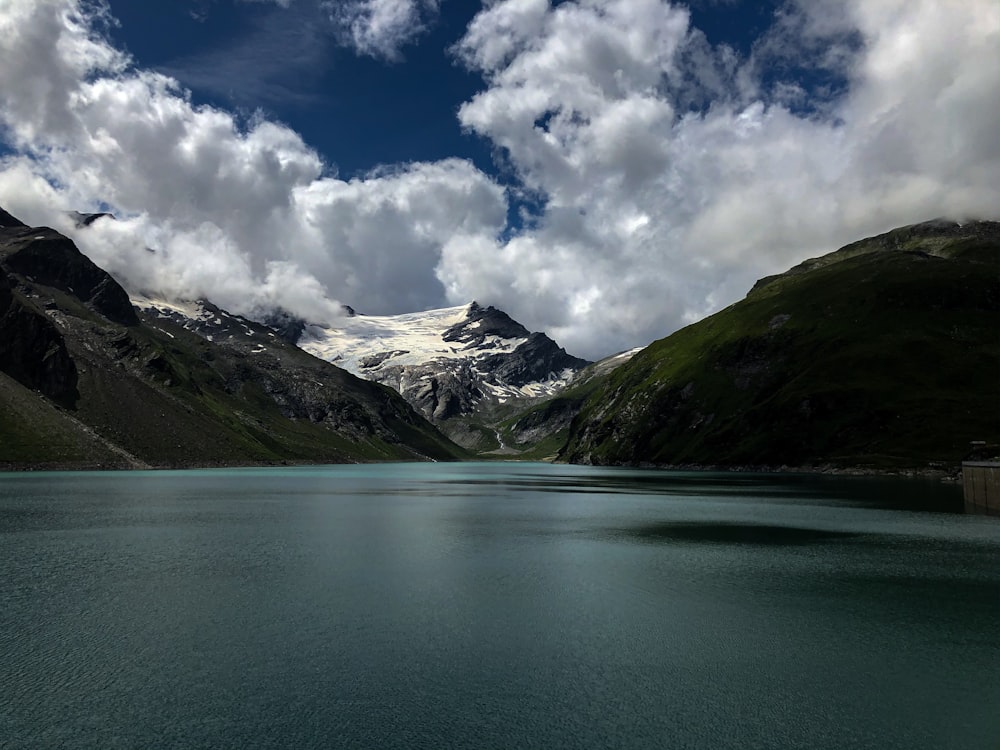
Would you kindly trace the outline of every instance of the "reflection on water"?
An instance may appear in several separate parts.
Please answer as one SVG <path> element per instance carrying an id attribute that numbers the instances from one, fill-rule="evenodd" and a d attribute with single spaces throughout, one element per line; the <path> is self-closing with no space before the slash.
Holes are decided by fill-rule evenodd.
<path id="1" fill-rule="evenodd" d="M 962 506 L 958 488 L 929 482 L 651 471 L 525 464 L 393 465 L 175 472 L 0 474 L 0 748 L 291 747 L 967 748 L 996 747 L 1000 726 L 1000 539 L 995 520 L 938 512 Z"/>
<path id="2" fill-rule="evenodd" d="M 786 499 L 799 504 L 804 498 L 816 503 L 827 501 L 840 505 L 847 503 L 876 507 L 951 513 L 963 512 L 961 489 L 957 483 L 943 484 L 936 480 L 918 478 L 903 480 L 894 478 L 847 476 L 842 475 L 766 474 L 731 472 L 664 471 L 623 468 L 601 468 L 595 477 L 593 467 L 555 466 L 552 475 L 541 477 L 532 472 L 501 474 L 482 478 L 458 477 L 440 483 L 446 485 L 496 487 L 511 491 L 644 494 L 703 497 L 739 497 L 745 495 L 776 500 Z M 580 470 L 593 472 L 581 475 Z"/>
<path id="3" fill-rule="evenodd" d="M 857 537 L 855 532 L 757 524 L 735 524 L 718 522 L 708 523 L 681 522 L 677 523 L 658 523 L 622 530 L 623 534 L 647 541 L 681 541 L 709 543 L 763 545 L 792 545 L 805 544 Z"/>

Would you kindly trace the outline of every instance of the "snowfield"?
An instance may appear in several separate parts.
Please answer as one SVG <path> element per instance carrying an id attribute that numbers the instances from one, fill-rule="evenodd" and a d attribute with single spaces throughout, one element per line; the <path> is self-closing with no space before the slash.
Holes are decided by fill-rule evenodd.
<path id="1" fill-rule="evenodd" d="M 515 398 L 538 398 L 553 395 L 566 387 L 586 362 L 569 356 L 548 338 L 532 333 L 501 311 L 472 304 L 405 314 L 385 316 L 350 314 L 330 325 L 306 324 L 297 340 L 298 347 L 359 377 L 385 384 L 399 392 L 428 418 L 440 419 L 477 410 L 480 403 L 492 401 L 503 403 Z M 148 295 L 134 294 L 131 302 L 148 316 L 175 323 L 210 340 L 222 341 L 245 348 L 248 355 L 266 352 L 265 341 L 276 341 L 277 332 L 220 309 L 206 301 L 170 300 Z"/>
<path id="2" fill-rule="evenodd" d="M 500 353 L 511 353 L 528 339 L 524 338 L 503 339 L 498 336 L 486 336 L 481 344 L 474 345 L 445 341 L 443 337 L 447 330 L 467 320 L 472 303 L 466 305 L 390 316 L 357 315 L 344 318 L 337 327 L 307 326 L 298 344 L 305 351 L 339 366 L 358 376 L 370 378 L 372 373 L 389 367 L 423 365 L 439 360 L 468 360 Z M 469 325 L 470 329 L 479 328 L 477 320 Z"/>

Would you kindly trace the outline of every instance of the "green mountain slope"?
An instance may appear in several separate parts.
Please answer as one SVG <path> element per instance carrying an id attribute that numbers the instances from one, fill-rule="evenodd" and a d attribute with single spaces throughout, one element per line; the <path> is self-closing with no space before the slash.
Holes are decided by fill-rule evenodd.
<path id="1" fill-rule="evenodd" d="M 169 322 L 139 318 L 121 286 L 79 252 L 70 240 L 48 228 L 26 228 L 7 214 L 0 212 L 0 468 L 235 465 L 289 461 L 345 462 L 367 460 L 452 459 L 464 454 L 389 388 L 361 380 L 282 341 L 267 329 L 244 320 L 245 336 L 231 343 L 214 343 Z"/>
<path id="2" fill-rule="evenodd" d="M 799 466 L 820 465 L 896 468 L 959 462 L 972 439 L 995 441 L 1000 437 L 1000 223 L 978 222 L 963 225 L 938 221 L 906 227 L 852 245 L 759 282 L 743 301 L 651 345 L 608 376 L 583 404 L 559 459 L 596 464 L 627 464 Z"/>
<path id="3" fill-rule="evenodd" d="M 626 362 L 634 354 L 633 350 L 611 356 L 586 366 L 576 374 L 569 386 L 554 396 L 537 399 L 513 400 L 504 405 L 505 411 L 496 410 L 488 428 L 488 436 L 496 441 L 480 454 L 479 458 L 491 458 L 525 460 L 552 460 L 568 439 L 572 422 L 586 400 L 600 385 L 609 373 Z M 502 440 L 503 448 L 498 450 Z"/>

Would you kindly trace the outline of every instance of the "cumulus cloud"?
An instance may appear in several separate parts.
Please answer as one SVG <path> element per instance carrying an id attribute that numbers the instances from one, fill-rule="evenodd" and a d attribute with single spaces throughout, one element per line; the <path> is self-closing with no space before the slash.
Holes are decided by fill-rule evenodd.
<path id="1" fill-rule="evenodd" d="M 1000 8 L 988 0 L 951 4 L 922 0 L 787 3 L 745 61 L 728 48 L 711 48 L 682 7 L 655 0 L 580 0 L 552 6 L 541 0 L 502 0 L 481 11 L 455 49 L 462 62 L 483 74 L 487 87 L 459 109 L 462 125 L 499 145 L 520 181 L 539 196 L 542 208 L 527 229 L 504 244 L 459 237 L 446 247 L 438 271 L 453 301 L 471 296 L 502 303 L 512 313 L 552 332 L 571 349 L 593 354 L 607 352 L 608 342 L 644 343 L 739 298 L 756 278 L 870 233 L 941 215 L 994 216 L 1000 203 L 1000 141 L 995 135 L 1000 119 L 1000 70 L 994 60 L 1000 33 Z"/>
<path id="2" fill-rule="evenodd" d="M 59 211 L 111 206 L 121 221 L 99 221 L 76 235 L 85 251 L 134 288 L 186 297 L 204 296 L 241 314 L 276 304 L 318 321 L 335 314 L 338 300 L 370 313 L 395 313 L 476 299 L 502 307 L 534 330 L 545 330 L 574 353 L 595 357 L 656 339 L 741 297 L 755 279 L 863 236 L 936 216 L 995 216 L 1000 205 L 999 70 L 994 56 L 1000 40 L 1000 9 L 993 0 L 941 3 L 936 0 L 788 0 L 747 56 L 708 42 L 682 6 L 659 0 L 496 0 L 486 5 L 452 49 L 458 61 L 483 76 L 483 89 L 457 110 L 461 126 L 487 140 L 501 155 L 505 181 L 522 200 L 520 221 L 508 226 L 508 195 L 498 182 L 462 159 L 405 164 L 342 181 L 297 133 L 260 115 L 242 118 L 216 108 L 195 105 L 175 79 L 137 67 L 98 33 L 109 15 L 101 4 L 82 0 L 5 0 L 0 22 L 0 125 L 11 152 L 0 163 L 0 204 L 31 223 L 69 224 Z M 337 5 L 360 53 L 390 59 L 437 13 L 436 3 L 417 0 L 354 0 Z"/>
<path id="3" fill-rule="evenodd" d="M 263 96 L 273 95 L 274 83 L 264 87 L 260 79 L 272 78 L 291 71 L 301 75 L 310 73 L 309 63 L 323 64 L 317 51 L 325 48 L 328 37 L 353 50 L 356 54 L 391 62 L 401 61 L 403 48 L 412 43 L 429 30 L 439 13 L 439 0 L 283 0 L 235 0 L 247 4 L 273 5 L 287 12 L 267 15 L 252 33 L 231 49 L 214 50 L 207 54 L 180 61 L 169 73 L 184 72 L 184 81 L 205 81 L 216 90 L 220 83 L 251 94 L 256 87 Z M 190 12 L 193 18 L 202 22 L 209 16 L 209 4 L 218 0 L 198 0 L 198 5 Z M 251 78 L 250 86 L 225 73 L 235 70 Z M 255 71 L 251 61 L 264 68 Z M 218 72 L 212 62 L 222 66 Z"/>
<path id="4" fill-rule="evenodd" d="M 0 39 L 0 66 L 7 84 L 0 91 L 0 112 L 7 139 L 20 151 L 0 163 L 0 202 L 32 223 L 66 224 L 59 211 L 109 205 L 121 221 L 99 221 L 75 234 L 84 251 L 134 289 L 185 297 L 207 296 L 220 305 L 244 314 L 274 304 L 317 320 L 328 320 L 344 300 L 363 312 L 393 312 L 431 307 L 443 301 L 443 288 L 433 272 L 441 247 L 455 231 L 491 234 L 501 231 L 507 209 L 503 190 L 465 160 L 406 164 L 347 182 L 330 175 L 321 157 L 285 126 L 258 116 L 245 121 L 213 107 L 195 106 L 176 81 L 164 75 L 136 69 L 98 35 L 83 7 L 72 0 L 14 0 Z"/>
<path id="5" fill-rule="evenodd" d="M 401 49 L 425 32 L 428 24 L 438 11 L 438 0 L 330 0 L 322 5 L 346 42 L 360 55 L 365 55 L 390 61 L 399 61 L 402 57 Z"/>

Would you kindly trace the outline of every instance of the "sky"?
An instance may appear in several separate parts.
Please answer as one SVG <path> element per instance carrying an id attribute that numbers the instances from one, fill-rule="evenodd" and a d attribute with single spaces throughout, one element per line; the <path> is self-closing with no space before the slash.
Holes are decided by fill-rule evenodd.
<path id="1" fill-rule="evenodd" d="M 26 222 L 58 227 L 131 290 L 180 299 L 205 297 L 236 313 L 258 317 L 277 307 L 331 326 L 345 304 L 370 315 L 401 313 L 478 301 L 500 307 L 531 329 L 545 331 L 574 355 L 595 358 L 651 342 L 742 298 L 756 279 L 866 236 L 930 218 L 1000 218 L 1000 5 L 993 0 L 563 0 L 0 0 L 0 205 Z M 118 218 L 77 230 L 64 212 L 109 210 Z"/>

